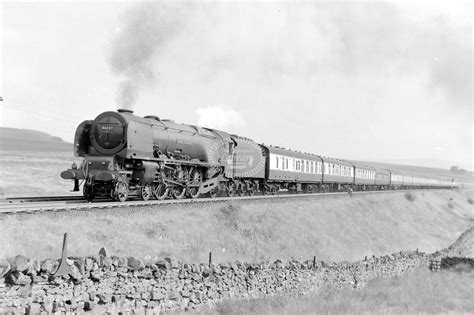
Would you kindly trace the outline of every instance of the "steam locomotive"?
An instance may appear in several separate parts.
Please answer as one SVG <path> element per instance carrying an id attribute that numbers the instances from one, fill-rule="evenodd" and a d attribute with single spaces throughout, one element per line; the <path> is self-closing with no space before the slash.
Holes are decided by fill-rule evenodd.
<path id="1" fill-rule="evenodd" d="M 130 110 L 120 109 L 116 112 L 108 111 L 100 114 L 95 119 L 82 122 L 76 130 L 74 142 L 74 155 L 84 159 L 79 167 L 73 164 L 71 168 L 60 173 L 63 179 L 74 180 L 75 185 L 74 190 L 79 191 L 79 182 L 83 182 L 83 195 L 88 201 L 97 198 L 111 198 L 122 202 L 130 198 L 139 198 L 146 201 L 152 197 L 161 200 L 169 197 L 179 199 L 186 197 L 195 198 L 202 196 L 215 197 L 219 195 L 233 196 L 237 195 L 274 194 L 281 190 L 286 190 L 290 193 L 305 192 L 318 192 L 352 190 L 375 190 L 409 188 L 451 188 L 456 186 L 454 181 L 408 175 L 389 170 L 379 169 L 356 163 L 257 143 L 250 139 L 214 129 L 176 123 L 171 120 L 152 116 L 138 117 Z"/>

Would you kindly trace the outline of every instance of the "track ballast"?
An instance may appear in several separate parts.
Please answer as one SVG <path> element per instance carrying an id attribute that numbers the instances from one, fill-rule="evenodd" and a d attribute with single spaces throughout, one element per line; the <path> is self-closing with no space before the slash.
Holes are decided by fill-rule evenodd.
<path id="1" fill-rule="evenodd" d="M 186 199 L 148 200 L 149 201 L 135 200 L 121 202 L 106 200 L 97 200 L 92 203 L 87 201 L 81 196 L 62 196 L 40 197 L 18 197 L 3 199 L 0 200 L 0 214 L 37 213 L 46 212 L 69 211 L 116 208 L 133 207 L 139 207 L 169 204 L 184 204 L 201 203 L 224 202 L 240 200 L 259 200 L 264 199 L 287 198 L 321 197 L 334 196 L 345 196 L 349 197 L 347 192 L 326 192 L 328 193 L 296 194 L 281 193 L 276 195 L 264 195 L 244 196 L 224 197 L 208 198 Z M 385 190 L 383 191 L 363 191 L 353 192 L 354 195 L 390 193 L 413 191 L 417 190 Z"/>

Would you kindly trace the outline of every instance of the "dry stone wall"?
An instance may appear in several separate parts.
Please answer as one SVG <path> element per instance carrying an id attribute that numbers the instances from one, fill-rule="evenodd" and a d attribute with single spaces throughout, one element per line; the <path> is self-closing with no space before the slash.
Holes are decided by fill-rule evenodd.
<path id="1" fill-rule="evenodd" d="M 146 264 L 142 261 L 133 257 L 106 256 L 104 251 L 99 256 L 83 257 L 78 258 L 70 257 L 64 261 L 69 268 L 68 275 L 54 276 L 61 260 L 48 259 L 41 261 L 20 256 L 0 261 L 0 313 L 74 312 L 90 311 L 97 312 L 126 312 L 132 309 L 139 313 L 151 314 L 169 310 L 191 309 L 206 305 L 211 305 L 225 298 L 250 298 L 287 293 L 296 294 L 303 294 L 319 288 L 330 287 L 359 287 L 375 277 L 392 277 L 429 264 L 430 256 L 421 252 L 399 253 L 382 257 L 375 257 L 354 263 L 344 262 L 336 263 L 311 260 L 305 261 L 290 260 L 285 262 L 278 260 L 273 262 L 251 263 L 236 262 L 224 264 L 188 264 L 169 258 L 153 263 Z"/>

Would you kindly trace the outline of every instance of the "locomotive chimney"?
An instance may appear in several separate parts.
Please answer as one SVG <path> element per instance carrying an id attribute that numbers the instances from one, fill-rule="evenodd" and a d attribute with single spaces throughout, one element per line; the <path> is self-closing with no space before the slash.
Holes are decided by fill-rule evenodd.
<path id="1" fill-rule="evenodd" d="M 129 109 L 118 109 L 117 111 L 120 113 L 128 113 L 133 114 L 133 111 Z"/>

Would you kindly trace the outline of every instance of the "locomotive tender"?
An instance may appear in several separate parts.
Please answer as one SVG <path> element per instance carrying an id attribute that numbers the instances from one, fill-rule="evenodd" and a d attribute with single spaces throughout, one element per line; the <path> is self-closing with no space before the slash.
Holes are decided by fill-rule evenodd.
<path id="1" fill-rule="evenodd" d="M 74 155 L 84 158 L 79 168 L 75 165 L 60 174 L 63 179 L 71 179 L 75 181 L 75 191 L 79 190 L 78 183 L 82 179 L 84 197 L 89 200 L 99 197 L 112 198 L 122 202 L 133 196 L 147 201 L 151 197 L 161 200 L 169 197 L 180 199 L 185 197 L 196 198 L 203 195 L 214 197 L 221 194 L 229 196 L 262 193 L 276 193 L 284 188 L 291 192 L 314 192 L 337 191 L 350 189 L 361 190 L 412 188 L 450 188 L 455 185 L 452 181 L 413 176 L 345 161 L 256 143 L 250 139 L 227 133 L 223 131 L 191 125 L 179 124 L 173 121 L 152 116 L 138 117 L 129 110 L 120 109 L 116 112 L 108 111 L 98 115 L 95 119 L 82 122 L 77 128 L 74 141 Z"/>

